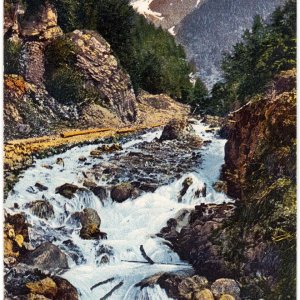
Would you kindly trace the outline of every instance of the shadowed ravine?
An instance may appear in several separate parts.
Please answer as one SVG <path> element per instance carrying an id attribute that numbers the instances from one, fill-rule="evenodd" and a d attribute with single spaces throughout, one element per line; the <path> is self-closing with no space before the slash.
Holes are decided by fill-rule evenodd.
<path id="1" fill-rule="evenodd" d="M 62 154 L 39 160 L 25 172 L 6 200 L 5 207 L 9 212 L 25 211 L 28 221 L 32 226 L 29 233 L 31 242 L 35 247 L 42 242 L 49 241 L 57 245 L 68 255 L 70 269 L 61 274 L 78 289 L 81 299 L 168 299 L 167 293 L 158 286 L 148 287 L 141 290 L 134 285 L 156 273 L 164 271 L 193 272 L 192 267 L 181 260 L 177 254 L 172 251 L 165 240 L 156 236 L 169 219 L 175 216 L 182 209 L 192 209 L 196 205 L 202 203 L 221 203 L 231 200 L 224 195 L 213 190 L 212 185 L 219 177 L 220 168 L 224 161 L 224 146 L 226 141 L 218 137 L 202 123 L 198 122 L 193 125 L 195 132 L 204 140 L 210 141 L 193 155 L 200 157 L 195 165 L 186 158 L 182 149 L 174 149 L 175 161 L 165 160 L 159 156 L 159 151 L 155 151 L 144 142 L 150 143 L 161 135 L 161 130 L 155 130 L 134 138 L 121 141 L 123 150 L 104 155 L 100 158 L 94 158 L 89 155 L 91 150 L 96 149 L 94 145 L 73 148 Z M 79 191 L 71 200 L 55 193 L 55 188 L 67 182 L 82 187 L 86 176 L 96 175 L 94 165 L 118 166 L 117 175 L 98 178 L 97 185 L 110 189 L 115 179 L 119 182 L 126 182 L 139 179 L 143 173 L 121 164 L 131 153 L 135 153 L 147 148 L 147 156 L 140 158 L 145 166 L 152 167 L 149 176 L 152 184 L 157 184 L 158 188 L 153 192 L 144 192 L 121 203 L 113 202 L 108 195 L 103 204 L 94 194 L 87 190 Z M 86 240 L 81 238 L 79 232 L 82 226 L 74 221 L 72 214 L 85 208 L 94 208 L 101 218 L 101 231 L 107 233 L 107 240 Z M 27 207 L 29 203 L 38 199 L 48 200 L 53 206 L 54 217 L 46 220 L 33 215 Z M 184 180 L 188 177 L 192 177 L 192 183 L 179 202 L 179 196 Z M 174 168 L 169 168 L 168 164 L 177 164 L 179 161 L 183 166 L 177 174 Z M 43 191 L 33 188 L 37 181 L 49 189 Z M 196 190 L 204 187 L 206 183 L 206 196 L 197 195 Z M 153 159 L 150 154 L 158 160 L 162 160 L 157 169 L 152 165 Z M 165 167 L 170 173 L 160 174 L 161 168 L 165 161 Z M 64 165 L 55 164 L 58 157 L 63 159 Z M 148 264 L 145 255 L 149 257 L 155 264 Z M 84 162 L 78 159 L 83 156 L 88 159 Z M 12 209 L 17 202 L 20 207 Z M 53 169 L 44 167 L 49 164 Z M 170 141 L 161 143 L 167 145 Z M 141 244 L 145 253 L 140 249 Z"/>

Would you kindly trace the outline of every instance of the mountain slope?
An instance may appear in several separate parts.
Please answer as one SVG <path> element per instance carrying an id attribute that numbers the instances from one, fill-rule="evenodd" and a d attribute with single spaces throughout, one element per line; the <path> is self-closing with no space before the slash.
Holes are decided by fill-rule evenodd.
<path id="1" fill-rule="evenodd" d="M 285 0 L 267 0 L 263 1 L 259 0 L 250 1 L 246 0 L 207 0 L 183 19 L 178 28 L 177 35 L 178 40 L 185 48 L 187 52 L 188 58 L 194 61 L 201 77 L 210 88 L 220 76 L 220 64 L 222 56 L 222 52 L 231 50 L 233 45 L 239 41 L 245 29 L 251 28 L 254 15 L 260 14 L 265 20 L 272 13 L 277 6 L 283 4 Z"/>

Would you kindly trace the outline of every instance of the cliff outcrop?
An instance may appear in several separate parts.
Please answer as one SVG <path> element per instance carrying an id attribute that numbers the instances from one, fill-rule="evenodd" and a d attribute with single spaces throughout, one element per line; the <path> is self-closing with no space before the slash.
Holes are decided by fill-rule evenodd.
<path id="1" fill-rule="evenodd" d="M 8 46 L 6 52 L 6 62 L 12 61 L 14 66 L 5 71 L 4 94 L 4 105 L 5 139 L 7 140 L 53 134 L 70 129 L 81 129 L 105 127 L 118 128 L 136 124 L 149 126 L 150 118 L 146 112 L 157 113 L 159 117 L 163 114 L 165 122 L 174 117 L 174 109 L 180 115 L 186 115 L 189 111 L 188 107 L 177 103 L 167 96 L 159 95 L 151 95 L 152 99 L 162 103 L 160 108 L 154 109 L 152 102 L 138 101 L 134 92 L 130 77 L 122 67 L 107 41 L 95 31 L 77 30 L 65 35 L 57 23 L 57 12 L 52 4 L 45 2 L 34 14 L 28 15 L 19 5 L 15 6 L 11 5 L 6 11 L 5 18 L 5 42 Z M 171 102 L 173 111 L 169 112 L 163 107 L 169 107 Z"/>
<path id="2" fill-rule="evenodd" d="M 256 161 L 264 152 L 265 156 L 266 172 L 272 176 L 276 174 L 277 177 L 286 176 L 294 179 L 295 175 L 294 157 L 290 157 L 293 153 L 291 148 L 295 142 L 295 126 L 296 122 L 295 101 L 295 70 L 291 70 L 280 74 L 266 95 L 257 97 L 253 99 L 240 109 L 232 113 L 228 117 L 228 123 L 227 127 L 228 137 L 228 141 L 225 147 L 225 165 L 223 171 L 223 176 L 228 185 L 228 194 L 234 198 L 242 199 L 247 188 L 249 173 L 256 168 L 260 168 Z M 264 151 L 267 146 L 270 152 Z"/>

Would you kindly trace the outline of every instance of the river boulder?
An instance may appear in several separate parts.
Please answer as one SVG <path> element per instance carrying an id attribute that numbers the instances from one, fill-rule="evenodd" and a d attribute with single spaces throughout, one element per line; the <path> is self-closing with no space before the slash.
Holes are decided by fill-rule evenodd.
<path id="1" fill-rule="evenodd" d="M 70 282 L 63 278 L 56 276 L 54 276 L 53 279 L 55 282 L 57 286 L 58 290 L 57 289 L 56 299 L 63 300 L 77 300 L 79 299 L 77 290 Z"/>
<path id="2" fill-rule="evenodd" d="M 28 204 L 26 207 L 28 207 L 32 213 L 40 218 L 43 218 L 47 220 L 54 217 L 54 210 L 52 204 L 49 203 L 49 201 L 43 200 L 36 200 L 38 201 L 34 201 Z"/>
<path id="3" fill-rule="evenodd" d="M 191 299 L 196 300 L 213 300 L 215 299 L 212 293 L 209 289 L 205 288 L 207 289 L 200 290 L 202 291 L 197 291 L 193 294 L 193 298 Z"/>
<path id="4" fill-rule="evenodd" d="M 95 210 L 91 208 L 85 208 L 80 214 L 80 221 L 83 228 L 92 224 L 99 228 L 101 224 L 101 220 L 96 210 Z"/>
<path id="5" fill-rule="evenodd" d="M 226 278 L 219 278 L 221 279 L 217 279 L 211 286 L 211 289 L 213 293 L 214 296 L 219 299 L 222 296 L 220 295 L 227 294 L 233 296 L 235 299 L 236 300 L 240 299 L 240 289 L 239 285 L 235 280 Z"/>
<path id="6" fill-rule="evenodd" d="M 5 299 L 10 299 L 45 300 L 49 299 L 66 300 L 78 300 L 78 293 L 76 288 L 69 282 L 67 280 L 55 275 L 53 276 L 49 275 L 49 272 L 45 273 L 37 269 L 33 266 L 29 266 L 25 264 L 18 264 L 10 269 L 10 271 L 5 274 L 6 286 L 5 295 Z"/>
<path id="7" fill-rule="evenodd" d="M 49 271 L 53 271 L 57 269 L 68 269 L 68 263 L 66 254 L 61 251 L 59 247 L 49 242 L 46 242 L 38 246 L 35 250 L 27 252 L 22 259 L 22 262 L 28 265 L 33 266 L 41 270 Z"/>
<path id="8" fill-rule="evenodd" d="M 102 201 L 104 201 L 107 197 L 107 192 L 105 188 L 100 186 L 95 186 L 97 187 L 91 187 L 90 189 L 93 193 L 96 196 Z"/>
<path id="9" fill-rule="evenodd" d="M 111 191 L 111 196 L 112 200 L 120 203 L 123 202 L 129 198 L 133 196 L 133 193 L 135 189 L 133 185 L 130 183 L 121 183 L 121 184 L 114 186 Z"/>
<path id="10" fill-rule="evenodd" d="M 38 297 L 41 296 L 47 297 L 51 299 L 52 299 L 56 296 L 57 292 L 57 286 L 55 282 L 49 277 L 47 277 L 43 279 L 38 281 L 32 282 L 28 282 L 26 285 L 26 286 L 30 291 L 30 293 L 36 296 L 38 295 Z M 39 298 L 35 298 L 33 299 L 37 299 Z"/>
<path id="11" fill-rule="evenodd" d="M 178 286 L 179 294 L 186 299 L 190 299 L 192 294 L 194 294 L 208 287 L 208 280 L 204 277 L 196 275 L 193 275 L 195 276 L 185 278 L 180 282 Z"/>
<path id="12" fill-rule="evenodd" d="M 78 187 L 78 186 L 72 184 L 66 183 L 56 188 L 55 191 L 56 194 L 59 194 L 69 199 L 73 198 L 76 192 L 79 191 L 87 191 L 86 189 Z"/>
<path id="13" fill-rule="evenodd" d="M 95 210 L 91 208 L 85 208 L 80 214 L 80 220 L 82 227 L 80 231 L 80 237 L 83 239 L 93 239 L 106 238 L 106 233 L 100 231 L 101 220 L 96 210 Z"/>
<path id="14" fill-rule="evenodd" d="M 186 121 L 183 119 L 179 120 L 177 119 L 173 119 L 164 127 L 163 131 L 159 140 L 162 142 L 162 141 L 171 140 L 175 140 L 175 139 L 179 140 L 183 138 L 188 133 L 187 129 L 188 125 Z"/>

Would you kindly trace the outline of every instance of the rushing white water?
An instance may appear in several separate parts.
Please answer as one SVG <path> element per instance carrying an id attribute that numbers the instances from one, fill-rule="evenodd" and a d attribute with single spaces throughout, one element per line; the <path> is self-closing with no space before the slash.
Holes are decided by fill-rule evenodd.
<path id="1" fill-rule="evenodd" d="M 165 226 L 168 219 L 173 217 L 182 209 L 191 209 L 198 203 L 221 203 L 231 201 L 222 193 L 218 193 L 212 188 L 212 184 L 218 179 L 221 165 L 223 164 L 225 140 L 216 138 L 213 133 L 206 132 L 207 127 L 200 122 L 193 126 L 196 132 L 205 140 L 212 140 L 209 144 L 201 149 L 203 161 L 196 172 L 186 174 L 181 178 L 166 186 L 159 187 L 154 193 L 145 193 L 133 200 L 129 199 L 122 203 L 115 203 L 108 199 L 104 206 L 94 194 L 85 192 L 79 193 L 71 200 L 55 193 L 55 188 L 67 182 L 81 187 L 84 179 L 83 172 L 91 167 L 77 161 L 80 156 L 88 156 L 88 162 L 94 161 L 89 155 L 90 151 L 95 149 L 95 145 L 76 147 L 62 154 L 43 159 L 37 160 L 34 166 L 25 171 L 22 177 L 10 194 L 5 204 L 6 209 L 14 211 L 25 211 L 32 226 L 30 233 L 32 241 L 38 244 L 42 241 L 49 240 L 64 249 L 64 242 L 70 239 L 75 246 L 73 250 L 78 255 L 77 264 L 70 258 L 70 270 L 61 275 L 70 281 L 79 291 L 82 299 L 101 299 L 117 285 L 121 286 L 113 292 L 111 299 L 169 299 L 164 291 L 158 286 L 144 288 L 142 291 L 135 287 L 136 283 L 158 272 L 167 271 L 192 270 L 189 265 L 181 261 L 177 254 L 170 249 L 167 242 L 155 235 Z M 69 217 L 71 213 L 79 211 L 87 207 L 95 209 L 101 217 L 101 230 L 108 234 L 108 240 L 83 240 L 79 236 L 80 227 L 74 229 L 74 224 L 70 223 Z M 27 203 L 45 198 L 54 206 L 55 218 L 47 221 L 32 215 L 26 207 Z M 123 145 L 123 151 L 134 148 L 137 144 L 145 141 L 149 142 L 161 134 L 161 129 L 144 135 L 139 138 L 128 142 Z M 192 177 L 193 182 L 179 204 L 178 195 L 182 188 L 182 183 L 188 177 Z M 132 261 L 145 262 L 140 250 L 142 244 L 147 254 L 156 263 L 152 265 L 142 263 L 130 263 L 125 261 Z M 207 187 L 207 197 L 195 196 L 196 190 L 204 186 L 204 182 Z M 47 191 L 39 191 L 33 187 L 37 181 L 48 187 Z M 58 156 L 64 159 L 64 167 L 55 163 Z M 91 289 L 96 284 L 107 279 L 106 283 Z M 110 154 L 103 157 L 102 162 L 106 163 Z M 99 180 L 98 185 L 105 186 L 105 181 Z M 18 203 L 19 209 L 12 209 L 14 203 Z M 52 169 L 44 168 L 45 164 L 52 165 Z M 109 263 L 103 264 L 103 260 L 109 258 Z"/>

